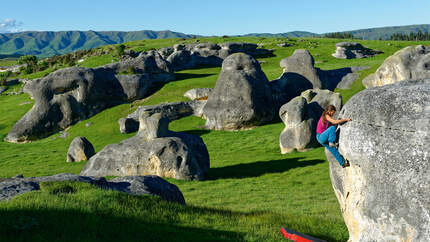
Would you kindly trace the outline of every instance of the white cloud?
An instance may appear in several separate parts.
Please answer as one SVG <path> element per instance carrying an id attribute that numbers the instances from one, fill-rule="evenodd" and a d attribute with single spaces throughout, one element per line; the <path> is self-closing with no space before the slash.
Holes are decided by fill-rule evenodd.
<path id="1" fill-rule="evenodd" d="M 17 22 L 15 19 L 7 18 L 0 22 L 0 33 L 9 33 L 22 31 L 21 27 L 23 23 L 21 22 Z"/>

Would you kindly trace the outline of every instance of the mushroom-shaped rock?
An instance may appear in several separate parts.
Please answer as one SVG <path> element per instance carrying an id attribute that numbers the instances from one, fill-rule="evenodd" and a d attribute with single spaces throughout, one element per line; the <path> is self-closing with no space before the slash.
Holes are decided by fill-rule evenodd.
<path id="1" fill-rule="evenodd" d="M 398 51 L 391 56 L 387 58 L 374 74 L 370 75 L 363 80 L 363 84 L 366 88 L 386 85 L 409 79 L 421 79 L 430 78 L 430 47 L 419 45 L 417 46 L 410 46 Z"/>
<path id="2" fill-rule="evenodd" d="M 370 49 L 363 46 L 359 43 L 353 42 L 341 42 L 336 44 L 336 51 L 332 56 L 336 58 L 344 59 L 365 58 L 373 56 L 382 52 Z"/>
<path id="3" fill-rule="evenodd" d="M 84 137 L 78 136 L 78 137 L 74 138 L 69 147 L 67 154 L 67 162 L 78 162 L 87 160 L 96 153 L 95 152 L 93 145 Z"/>
<path id="4" fill-rule="evenodd" d="M 200 117 L 202 116 L 202 109 L 206 101 L 202 100 L 194 100 L 192 101 L 182 102 L 166 103 L 155 105 L 139 106 L 133 113 L 129 114 L 126 118 L 122 118 L 118 121 L 120 128 L 120 133 L 129 133 L 137 131 L 139 127 L 139 117 L 142 113 L 147 112 L 151 114 L 160 113 L 165 117 L 172 121 L 188 116 L 193 115 Z"/>
<path id="5" fill-rule="evenodd" d="M 350 163 L 350 167 L 342 169 L 330 153 L 326 151 L 330 166 L 330 174 L 334 191 L 338 199 L 344 219 L 349 231 L 351 241 L 430 241 L 430 152 L 429 148 L 430 138 L 430 79 L 415 81 L 405 81 L 398 83 L 364 90 L 352 97 L 345 105 L 340 115 L 354 120 L 341 126 L 340 133 L 339 148 L 340 152 Z"/>
<path id="6" fill-rule="evenodd" d="M 185 180 L 200 180 L 204 179 L 209 168 L 209 155 L 206 147 L 203 141 L 200 137 L 190 134 L 173 132 L 168 130 L 168 119 L 159 113 L 152 114 L 144 111 L 140 116 L 140 129 L 137 135 L 131 138 L 125 140 L 117 144 L 112 144 L 108 145 L 90 159 L 81 171 L 81 175 L 96 176 L 124 176 L 147 175 L 155 175 Z"/>
<path id="7" fill-rule="evenodd" d="M 285 73 L 287 79 L 293 78 L 306 79 L 311 82 L 314 88 L 322 88 L 322 84 L 318 74 L 317 70 L 314 66 L 314 60 L 311 54 L 307 50 L 303 49 L 298 49 L 289 57 L 285 58 L 281 60 L 280 65 L 283 69 L 284 75 Z"/>
<path id="8" fill-rule="evenodd" d="M 279 113 L 280 116 L 285 125 L 285 127 L 280 136 L 280 143 L 281 153 L 284 154 L 294 150 L 301 151 L 305 151 L 318 145 L 315 137 L 316 125 L 325 107 L 329 105 L 335 106 L 337 110 L 340 110 L 342 102 L 341 96 L 337 93 L 332 92 L 328 90 L 312 89 L 304 92 L 299 96 L 293 99 L 289 102 L 281 107 Z"/>
<path id="9" fill-rule="evenodd" d="M 272 120 L 273 116 L 273 105 L 269 83 L 258 62 L 251 56 L 241 53 L 237 53 L 231 55 L 225 59 L 222 65 L 222 70 L 219 76 L 214 89 L 209 96 L 206 104 L 203 109 L 203 113 L 206 118 L 206 122 L 205 126 L 210 129 L 223 130 L 234 130 L 253 127 L 262 123 Z"/>

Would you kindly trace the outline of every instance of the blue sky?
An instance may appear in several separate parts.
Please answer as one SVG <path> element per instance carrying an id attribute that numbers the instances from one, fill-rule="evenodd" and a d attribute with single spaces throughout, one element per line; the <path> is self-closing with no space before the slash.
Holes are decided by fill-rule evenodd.
<path id="1" fill-rule="evenodd" d="M 118 30 L 122 31 L 143 30 L 169 30 L 191 34 L 212 35 L 227 35 L 253 33 L 278 33 L 298 30 L 322 33 L 376 27 L 418 24 L 430 24 L 429 12 L 430 6 L 430 0 L 358 0 L 354 1 L 322 0 L 303 0 L 299 1 L 291 0 L 220 0 L 214 1 L 192 0 L 147 0 L 135 1 L 125 0 L 119 1 L 103 0 L 72 0 L 66 1 L 56 0 L 22 1 L 18 0 L 12 1 L 3 0 L 0 6 L 0 32 L 12 32 L 26 30 L 53 31 L 68 30 Z"/>

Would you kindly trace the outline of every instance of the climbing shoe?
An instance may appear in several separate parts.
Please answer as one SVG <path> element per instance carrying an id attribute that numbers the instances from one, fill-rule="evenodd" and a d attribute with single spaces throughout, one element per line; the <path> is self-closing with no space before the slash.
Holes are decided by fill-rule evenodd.
<path id="1" fill-rule="evenodd" d="M 349 167 L 350 166 L 349 161 L 345 161 L 343 165 L 342 164 L 342 168 Z"/>
<path id="2" fill-rule="evenodd" d="M 329 143 L 329 147 L 334 147 L 338 148 L 338 143 Z"/>

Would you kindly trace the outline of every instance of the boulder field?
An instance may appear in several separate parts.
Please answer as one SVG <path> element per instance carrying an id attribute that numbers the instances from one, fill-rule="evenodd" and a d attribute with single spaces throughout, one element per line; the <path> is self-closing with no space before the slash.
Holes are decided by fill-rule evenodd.
<path id="1" fill-rule="evenodd" d="M 430 79 L 424 80 L 404 81 L 397 83 L 364 90 L 355 95 L 346 103 L 341 112 L 341 116 L 353 119 L 340 127 L 339 151 L 350 163 L 350 167 L 342 169 L 331 154 L 326 149 L 326 154 L 330 164 L 330 175 L 335 193 L 338 199 L 344 219 L 349 231 L 351 241 L 430 241 L 430 129 Z"/>
<path id="2" fill-rule="evenodd" d="M 45 137 L 58 131 L 63 130 L 79 121 L 86 119 L 109 107 L 143 98 L 154 80 L 172 80 L 174 77 L 168 63 L 161 58 L 157 52 L 144 53 L 132 60 L 126 60 L 118 64 L 111 64 L 104 67 L 94 68 L 72 67 L 58 70 L 42 78 L 31 81 L 24 85 L 23 90 L 35 100 L 35 104 L 12 128 L 4 141 L 19 143 L 33 140 Z M 131 66 L 137 74 L 130 74 L 122 75 L 117 73 L 123 68 L 127 69 Z M 113 67 L 117 65 L 122 67 Z"/>

